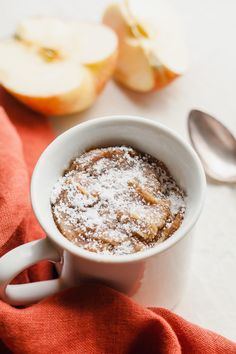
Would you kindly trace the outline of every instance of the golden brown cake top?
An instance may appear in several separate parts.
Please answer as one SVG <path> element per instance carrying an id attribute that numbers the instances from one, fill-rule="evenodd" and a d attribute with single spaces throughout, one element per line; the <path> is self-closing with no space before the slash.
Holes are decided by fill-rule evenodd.
<path id="1" fill-rule="evenodd" d="M 119 255 L 133 253 L 153 246 L 169 237 L 181 224 L 185 211 L 184 193 L 170 174 L 164 164 L 151 156 L 137 151 L 130 147 L 118 146 L 119 147 L 98 148 L 85 153 L 72 161 L 70 166 L 54 186 L 51 197 L 52 210 L 54 219 L 59 229 L 64 236 L 77 245 L 87 250 L 98 253 Z"/>

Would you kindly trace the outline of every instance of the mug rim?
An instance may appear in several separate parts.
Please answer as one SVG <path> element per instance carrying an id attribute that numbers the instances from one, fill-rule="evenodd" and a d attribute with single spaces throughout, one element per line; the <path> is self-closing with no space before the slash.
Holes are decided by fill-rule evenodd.
<path id="1" fill-rule="evenodd" d="M 91 261 L 105 263 L 127 263 L 141 261 L 163 252 L 171 248 L 188 234 L 198 219 L 202 209 L 205 197 L 206 183 L 206 179 L 203 167 L 198 156 L 190 144 L 185 141 L 180 135 L 170 128 L 158 122 L 138 116 L 128 115 L 108 115 L 110 116 L 97 117 L 88 121 L 80 123 L 64 132 L 57 137 L 48 145 L 39 158 L 36 164 L 32 175 L 30 188 L 32 208 L 38 221 L 48 237 L 61 248 L 77 256 Z M 171 137 L 171 139 L 176 140 L 190 155 L 198 172 L 198 180 L 199 198 L 191 219 L 186 225 L 181 224 L 178 230 L 166 240 L 149 249 L 144 250 L 139 252 L 125 255 L 109 255 L 88 251 L 74 244 L 61 234 L 59 230 L 58 230 L 62 237 L 60 238 L 48 229 L 48 227 L 41 216 L 39 207 L 36 196 L 37 194 L 36 190 L 37 186 L 36 179 L 40 173 L 41 165 L 46 158 L 49 151 L 59 144 L 64 147 L 63 142 L 64 138 L 77 131 L 79 135 L 79 131 L 85 128 L 95 127 L 99 123 L 107 123 L 116 121 L 126 121 L 136 124 L 149 126 L 159 129 Z"/>

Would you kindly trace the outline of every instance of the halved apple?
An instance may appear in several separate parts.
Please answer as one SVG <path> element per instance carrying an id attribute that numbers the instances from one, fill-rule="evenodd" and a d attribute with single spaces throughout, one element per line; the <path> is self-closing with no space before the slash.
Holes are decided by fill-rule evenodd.
<path id="1" fill-rule="evenodd" d="M 142 92 L 154 91 L 162 88 L 184 73 L 187 67 L 187 52 L 183 32 L 178 17 L 165 0 L 127 0 L 122 3 L 116 3 L 108 6 L 103 17 L 103 23 L 109 26 L 117 33 L 119 40 L 119 54 L 116 69 L 114 75 L 115 79 L 125 86 L 131 89 Z"/>
<path id="2" fill-rule="evenodd" d="M 19 25 L 13 38 L 0 42 L 0 83 L 4 88 L 21 101 L 33 109 L 44 114 L 59 115 L 77 112 L 85 109 L 92 104 L 111 76 L 116 64 L 118 41 L 115 33 L 106 26 L 98 24 L 87 24 L 50 18 L 33 18 L 24 21 Z"/>

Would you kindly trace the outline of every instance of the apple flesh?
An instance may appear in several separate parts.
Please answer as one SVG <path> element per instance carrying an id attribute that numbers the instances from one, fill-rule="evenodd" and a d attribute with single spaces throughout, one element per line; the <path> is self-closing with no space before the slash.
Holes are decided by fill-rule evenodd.
<path id="1" fill-rule="evenodd" d="M 118 43 L 116 34 L 109 28 L 103 25 L 77 23 L 72 21 L 68 22 L 52 18 L 33 18 L 24 21 L 18 27 L 14 37 L 0 42 L 0 82 L 2 86 L 19 100 L 31 108 L 44 114 L 61 115 L 82 111 L 92 105 L 96 98 L 101 92 L 109 79 L 112 75 L 116 64 Z"/>
<path id="2" fill-rule="evenodd" d="M 119 41 L 119 53 L 114 78 L 119 82 L 125 86 L 136 91 L 142 92 L 146 92 L 158 90 L 164 87 L 186 71 L 187 67 L 187 52 L 182 29 L 178 17 L 170 6 L 167 5 L 166 0 L 128 0 L 122 3 L 117 3 L 109 5 L 105 11 L 103 18 L 103 23 L 112 28 L 117 34 Z"/>

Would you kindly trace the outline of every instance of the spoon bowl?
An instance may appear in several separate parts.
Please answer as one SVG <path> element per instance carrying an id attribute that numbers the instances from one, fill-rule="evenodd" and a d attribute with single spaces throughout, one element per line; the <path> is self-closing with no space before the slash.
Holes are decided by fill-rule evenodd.
<path id="1" fill-rule="evenodd" d="M 198 110 L 193 110 L 189 113 L 188 126 L 189 134 L 191 141 L 203 164 L 206 174 L 211 178 L 217 181 L 227 183 L 236 183 L 236 140 L 232 133 L 218 120 L 208 114 Z"/>

